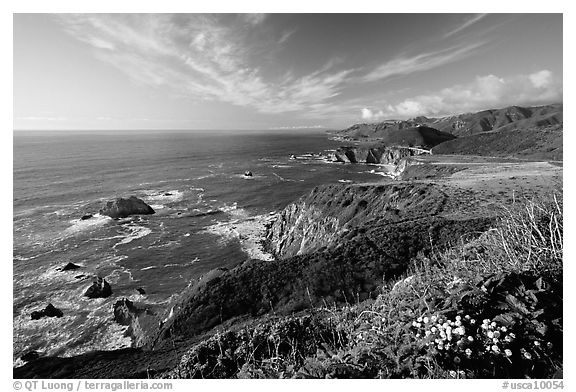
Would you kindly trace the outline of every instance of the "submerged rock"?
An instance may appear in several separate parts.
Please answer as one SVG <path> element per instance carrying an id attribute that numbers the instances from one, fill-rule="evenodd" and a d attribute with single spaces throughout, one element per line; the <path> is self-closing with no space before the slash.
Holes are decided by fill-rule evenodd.
<path id="1" fill-rule="evenodd" d="M 112 293 L 111 287 L 107 281 L 100 277 L 98 277 L 93 283 L 86 291 L 83 295 L 91 299 L 96 298 L 104 298 L 109 297 Z"/>
<path id="2" fill-rule="evenodd" d="M 80 219 L 81 220 L 86 220 L 91 218 L 94 216 L 91 214 L 87 214 L 83 215 Z"/>
<path id="3" fill-rule="evenodd" d="M 104 207 L 100 210 L 100 214 L 115 218 L 124 218 L 133 215 L 143 215 L 154 214 L 155 212 L 152 208 L 142 200 L 134 196 L 127 198 L 118 198 L 112 201 L 108 201 Z"/>
<path id="4" fill-rule="evenodd" d="M 135 290 L 137 290 L 139 294 L 143 295 L 147 293 L 146 292 L 143 288 L 140 287 Z"/>
<path id="5" fill-rule="evenodd" d="M 58 318 L 63 316 L 63 312 L 60 310 L 56 308 L 51 304 L 48 304 L 46 308 L 42 310 L 38 311 L 33 311 L 31 314 L 31 318 L 32 320 L 36 320 L 40 319 L 44 317 L 58 317 Z"/>
<path id="6" fill-rule="evenodd" d="M 65 266 L 61 268 L 61 271 L 65 271 L 74 270 L 81 268 L 82 267 L 73 263 L 69 262 L 69 263 L 65 265 Z"/>

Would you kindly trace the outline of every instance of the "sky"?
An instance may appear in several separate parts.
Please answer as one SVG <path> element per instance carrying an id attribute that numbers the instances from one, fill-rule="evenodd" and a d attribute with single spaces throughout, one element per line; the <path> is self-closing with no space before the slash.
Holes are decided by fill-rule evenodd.
<path id="1" fill-rule="evenodd" d="M 515 105 L 526 106 L 562 102 L 562 14 L 108 14 L 13 14 L 13 35 L 14 129 L 48 130 L 181 129 L 270 129 L 315 128 L 342 129 L 355 123 L 410 118 L 422 115 L 434 117 Z"/>

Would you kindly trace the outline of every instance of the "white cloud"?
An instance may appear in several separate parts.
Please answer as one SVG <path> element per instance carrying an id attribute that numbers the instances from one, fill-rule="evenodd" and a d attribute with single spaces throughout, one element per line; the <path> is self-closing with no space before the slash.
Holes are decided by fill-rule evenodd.
<path id="1" fill-rule="evenodd" d="M 243 16 L 246 21 L 247 22 L 252 25 L 257 25 L 261 23 L 266 19 L 267 15 L 268 14 L 260 13 L 246 13 L 248 14 L 243 14 Z"/>
<path id="2" fill-rule="evenodd" d="M 543 70 L 530 75 L 529 77 L 534 87 L 540 89 L 544 89 L 548 87 L 553 81 L 553 76 L 551 72 L 547 70 Z"/>
<path id="3" fill-rule="evenodd" d="M 198 100 L 212 100 L 250 107 L 264 113 L 279 113 L 313 108 L 340 94 L 342 88 L 347 82 L 353 70 L 333 70 L 334 61 L 329 61 L 327 65 L 309 74 L 272 79 L 263 77 L 258 54 L 277 48 L 278 40 L 271 35 L 256 42 L 244 26 L 246 22 L 253 24 L 261 23 L 267 15 L 253 14 L 243 14 L 236 18 L 225 15 L 132 15 L 120 14 L 110 15 L 86 14 L 81 15 L 62 15 L 61 20 L 67 31 L 77 38 L 91 45 L 95 50 L 96 56 L 126 73 L 134 81 L 152 86 L 166 86 L 179 94 Z M 293 31 L 284 33 L 280 40 L 287 40 Z"/>
<path id="4" fill-rule="evenodd" d="M 296 31 L 296 29 L 291 29 L 293 30 L 288 30 L 284 32 L 278 41 L 279 46 L 280 45 L 286 42 Z"/>
<path id="5" fill-rule="evenodd" d="M 477 14 L 472 17 L 468 19 L 461 24 L 444 35 L 445 39 L 456 34 L 462 31 L 472 25 L 476 23 L 488 15 L 486 14 Z"/>
<path id="6" fill-rule="evenodd" d="M 533 105 L 562 102 L 562 81 L 556 77 L 547 69 L 527 75 L 518 75 L 510 77 L 500 77 L 493 75 L 479 76 L 473 81 L 467 84 L 457 85 L 443 89 L 435 93 L 415 96 L 394 104 L 385 105 L 385 109 L 378 112 L 380 118 L 395 118 L 399 117 L 406 118 L 423 115 L 430 116 L 439 116 L 469 112 L 512 105 Z M 363 109 L 361 113 L 363 117 L 372 113 Z"/>
<path id="7" fill-rule="evenodd" d="M 483 45 L 483 43 L 475 43 L 463 46 L 456 46 L 441 50 L 432 52 L 424 53 L 409 57 L 404 55 L 395 58 L 379 66 L 369 73 L 361 78 L 363 81 L 368 82 L 385 79 L 399 75 L 405 75 L 417 72 L 428 70 L 460 60 L 473 54 L 476 49 Z"/>
<path id="8" fill-rule="evenodd" d="M 383 119 L 385 115 L 383 111 L 381 110 L 377 112 L 375 112 L 372 110 L 368 108 L 362 108 L 361 111 L 361 116 L 363 120 L 372 121 L 377 121 Z"/>

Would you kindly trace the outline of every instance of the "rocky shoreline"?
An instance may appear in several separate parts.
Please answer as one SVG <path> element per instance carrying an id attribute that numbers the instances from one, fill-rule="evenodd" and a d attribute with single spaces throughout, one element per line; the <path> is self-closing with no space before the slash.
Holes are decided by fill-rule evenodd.
<path id="1" fill-rule="evenodd" d="M 528 167 L 518 160 L 512 163 L 478 157 L 463 158 L 431 155 L 435 143 L 420 147 L 369 145 L 344 146 L 333 152 L 331 162 L 388 165 L 394 169 L 389 173 L 396 181 L 349 184 L 328 184 L 316 187 L 277 213 L 212 225 L 207 231 L 221 236 L 224 241 L 239 239 L 249 258 L 232 269 L 220 268 L 212 270 L 190 284 L 164 312 L 159 312 L 144 304 L 120 298 L 111 309 L 111 315 L 118 324 L 127 327 L 126 332 L 133 340 L 133 348 L 108 352 L 94 352 L 68 358 L 39 357 L 30 352 L 25 365 L 14 369 L 14 378 L 68 378 L 215 377 L 217 373 L 205 373 L 206 368 L 197 368 L 209 352 L 219 357 L 213 368 L 224 366 L 222 377 L 238 376 L 241 365 L 231 363 L 239 356 L 234 352 L 215 353 L 215 346 L 221 347 L 224 335 L 228 346 L 238 350 L 243 347 L 246 331 L 260 338 L 276 328 L 284 328 L 282 338 L 295 332 L 310 349 L 298 348 L 299 355 L 312 355 L 322 346 L 313 339 L 324 334 L 339 334 L 318 309 L 344 309 L 354 304 L 360 307 L 378 300 L 386 287 L 414 270 L 416 263 L 481 238 L 496 224 L 502 211 L 498 206 L 511 206 L 518 197 L 538 194 L 562 178 L 562 168 L 541 162 Z M 99 213 L 117 218 L 133 214 L 153 214 L 154 209 L 134 197 L 108 202 Z M 103 280 L 96 280 L 85 295 L 92 298 L 109 296 L 113 289 Z M 47 308 L 34 316 L 60 317 L 57 309 Z M 440 133 L 424 130 L 439 140 L 458 140 Z M 329 156 L 311 154 L 309 159 L 328 160 Z M 422 136 L 423 129 L 410 128 L 412 133 Z M 86 214 L 80 219 L 92 219 L 92 214 Z M 333 348 L 344 344 L 331 341 Z M 79 267 L 72 265 L 64 268 L 72 270 Z"/>

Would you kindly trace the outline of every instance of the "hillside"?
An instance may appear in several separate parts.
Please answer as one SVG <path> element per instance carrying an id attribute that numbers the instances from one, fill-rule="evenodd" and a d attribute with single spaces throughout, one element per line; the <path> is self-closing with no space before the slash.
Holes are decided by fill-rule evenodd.
<path id="1" fill-rule="evenodd" d="M 484 132 L 451 140 L 436 146 L 432 149 L 432 154 L 471 155 L 506 157 L 513 157 L 536 160 L 548 160 L 561 161 L 563 157 L 563 124 L 547 126 L 506 130 L 501 128 L 497 131 Z"/>
<path id="2" fill-rule="evenodd" d="M 377 139 L 382 146 L 396 146 L 415 147 L 430 148 L 441 143 L 456 138 L 449 133 L 417 123 L 413 123 L 407 122 L 384 123 L 367 125 L 365 124 L 357 124 L 347 129 L 351 131 L 344 134 L 353 138 L 362 139 Z M 371 129 L 371 125 L 375 125 L 374 129 Z"/>
<path id="3" fill-rule="evenodd" d="M 436 118 L 431 118 L 422 116 L 407 120 L 386 121 L 377 123 L 365 124 L 356 124 L 348 128 L 334 133 L 339 137 L 346 139 L 364 140 L 369 139 L 380 139 L 387 143 L 388 134 L 394 134 L 420 125 L 433 128 L 439 131 L 457 136 L 467 136 L 482 132 L 501 130 L 509 130 L 547 126 L 562 123 L 563 119 L 563 104 L 553 104 L 544 106 L 528 107 L 512 106 L 500 109 L 493 109 L 476 112 Z"/>
<path id="4" fill-rule="evenodd" d="M 562 214 L 561 197 L 546 198 L 562 178 L 562 168 L 544 162 L 527 167 L 525 162 L 488 158 L 456 157 L 465 161 L 446 161 L 447 157 L 430 155 L 405 158 L 413 162 L 405 168 L 413 179 L 388 183 L 319 186 L 280 212 L 268 231 L 268 246 L 278 257 L 273 261 L 249 261 L 231 270 L 218 269 L 185 291 L 173 307 L 174 313 L 149 338 L 144 348 L 86 354 L 69 358 L 40 358 L 14 370 L 14 378 L 107 378 L 157 377 L 168 378 L 395 378 L 400 377 L 433 378 L 550 378 L 562 369 Z M 465 341 L 459 346 L 426 328 L 445 329 L 444 320 Z M 442 166 L 459 166 L 457 172 L 423 181 L 420 176 Z M 487 331 L 496 328 L 503 338 L 486 352 Z M 539 194 L 545 198 L 537 202 L 524 199 Z"/>

